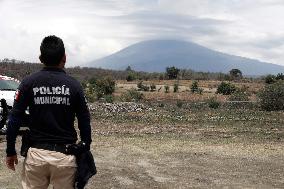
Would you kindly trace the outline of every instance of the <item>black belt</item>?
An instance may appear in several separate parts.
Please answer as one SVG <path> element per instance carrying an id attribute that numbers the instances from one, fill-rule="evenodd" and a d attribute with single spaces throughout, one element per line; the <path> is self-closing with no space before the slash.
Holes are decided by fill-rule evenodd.
<path id="1" fill-rule="evenodd" d="M 41 143 L 35 143 L 37 144 L 32 144 L 31 147 L 34 148 L 42 149 L 52 151 L 60 152 L 66 154 L 67 154 L 67 144 L 57 144 Z"/>

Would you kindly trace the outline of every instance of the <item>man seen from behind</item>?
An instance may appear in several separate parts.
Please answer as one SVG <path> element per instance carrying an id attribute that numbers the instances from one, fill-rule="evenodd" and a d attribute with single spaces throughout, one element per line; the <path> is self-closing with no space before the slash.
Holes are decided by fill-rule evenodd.
<path id="1" fill-rule="evenodd" d="M 28 108 L 31 120 L 29 126 L 30 132 L 29 136 L 30 146 L 23 165 L 22 182 L 23 189 L 46 189 L 51 183 L 55 189 L 69 189 L 74 188 L 74 179 L 77 165 L 75 156 L 67 154 L 67 146 L 77 142 L 77 134 L 74 125 L 75 117 L 77 117 L 81 141 L 89 151 L 91 142 L 91 133 L 90 116 L 83 91 L 79 82 L 67 75 L 63 69 L 66 62 L 65 48 L 62 40 L 55 36 L 48 36 L 43 39 L 40 48 L 40 61 L 45 65 L 42 70 L 23 79 L 15 96 L 15 100 L 8 124 L 7 135 L 6 164 L 9 169 L 15 170 L 15 166 L 18 162 L 17 154 L 15 148 L 16 137 L 22 122 L 24 113 Z"/>

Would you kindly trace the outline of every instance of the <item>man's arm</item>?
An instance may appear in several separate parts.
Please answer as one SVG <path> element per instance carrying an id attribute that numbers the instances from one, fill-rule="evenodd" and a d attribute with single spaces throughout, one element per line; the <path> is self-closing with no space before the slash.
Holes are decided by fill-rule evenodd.
<path id="1" fill-rule="evenodd" d="M 88 108 L 86 100 L 82 87 L 81 86 L 77 94 L 76 99 L 77 104 L 76 105 L 76 114 L 78 121 L 78 127 L 80 131 L 80 137 L 82 142 L 86 143 L 87 148 L 90 149 L 90 145 L 92 141 L 91 136 L 91 132 L 90 117 L 89 108 Z"/>
<path id="2" fill-rule="evenodd" d="M 21 123 L 20 119 L 12 115 L 8 117 L 9 118 L 6 137 L 7 142 L 7 146 L 6 153 L 8 157 L 16 155 L 16 151 L 15 147 L 16 139 Z"/>
<path id="3" fill-rule="evenodd" d="M 15 148 L 16 138 L 20 127 L 22 123 L 22 119 L 27 108 L 28 104 L 28 96 L 27 89 L 25 86 L 24 82 L 22 82 L 19 87 L 15 95 L 15 98 L 13 108 L 10 116 L 9 117 L 7 128 L 7 132 L 6 136 L 7 144 L 6 152 L 7 156 L 6 160 L 6 164 L 9 169 L 15 170 L 15 164 L 17 164 L 18 163 L 16 150 Z"/>
<path id="4" fill-rule="evenodd" d="M 9 116 L 8 126 L 6 135 L 7 145 L 6 153 L 7 155 L 6 160 L 6 164 L 8 168 L 15 171 L 15 165 L 18 164 L 17 154 L 15 148 L 16 139 L 20 126 L 20 120 L 15 117 L 11 116 Z"/>

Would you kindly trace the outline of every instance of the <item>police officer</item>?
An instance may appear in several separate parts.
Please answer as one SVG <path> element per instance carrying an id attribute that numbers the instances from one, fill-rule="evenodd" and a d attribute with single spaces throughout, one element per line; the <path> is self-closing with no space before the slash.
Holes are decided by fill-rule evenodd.
<path id="1" fill-rule="evenodd" d="M 22 183 L 23 189 L 43 189 L 52 184 L 55 189 L 67 189 L 74 188 L 74 178 L 76 170 L 76 160 L 74 155 L 67 155 L 66 148 L 67 145 L 76 143 L 77 139 L 77 134 L 74 125 L 75 116 L 77 117 L 81 140 L 89 150 L 91 141 L 91 135 L 90 116 L 82 88 L 79 82 L 67 75 L 63 69 L 66 61 L 65 48 L 62 40 L 55 36 L 49 36 L 44 38 L 41 44 L 40 49 L 41 54 L 39 58 L 44 65 L 42 70 L 23 79 L 16 93 L 13 108 L 8 122 L 7 135 L 6 164 L 9 169 L 15 170 L 15 166 L 18 162 L 15 146 L 16 137 L 22 122 L 24 113 L 29 106 L 30 119 L 30 136 L 31 146 L 29 149 L 23 165 Z"/>

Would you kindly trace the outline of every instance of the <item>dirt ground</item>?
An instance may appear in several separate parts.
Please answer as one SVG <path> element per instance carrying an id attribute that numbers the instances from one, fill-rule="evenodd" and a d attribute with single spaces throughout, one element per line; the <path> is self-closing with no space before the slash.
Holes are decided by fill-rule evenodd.
<path id="1" fill-rule="evenodd" d="M 205 188 L 254 188 L 258 189 L 275 188 L 284 188 L 284 112 L 264 112 L 257 109 L 232 109 L 228 110 L 222 109 L 215 110 L 207 109 L 186 109 L 176 109 L 170 106 L 159 107 L 138 107 L 139 111 L 121 111 L 116 108 L 106 111 L 104 105 L 98 104 L 96 108 L 92 108 L 93 125 L 93 136 L 92 151 L 97 165 L 98 173 L 89 182 L 87 189 L 166 189 Z M 23 158 L 20 158 L 20 162 L 15 173 L 5 167 L 5 141 L 4 136 L 0 136 L 0 157 L 2 161 L 0 165 L 0 189 L 20 189 L 20 175 Z M 19 150 L 20 140 L 16 146 Z"/>
<path id="2" fill-rule="evenodd" d="M 197 141 L 187 138 L 172 136 L 114 137 L 98 137 L 94 146 L 96 158 L 99 167 L 99 173 L 90 183 L 89 188 L 191 188 L 284 188 L 284 147 L 280 144 L 265 143 L 255 144 L 234 143 L 224 144 L 216 144 Z"/>
<path id="3" fill-rule="evenodd" d="M 129 188 L 169 188 L 244 188 L 284 188 L 284 147 L 283 143 L 270 142 L 260 143 L 230 142 L 207 142 L 173 134 L 174 135 L 114 135 L 108 136 L 94 135 L 92 149 L 97 164 L 98 174 L 92 178 L 86 188 L 90 189 Z M 15 173 L 6 169 L 3 161 L 0 168 L 0 188 L 5 189 L 20 188 L 20 175 L 22 159 L 20 157 L 20 162 Z M 1 152 L 1 159 L 4 160 L 5 142 L 0 144 Z"/>

